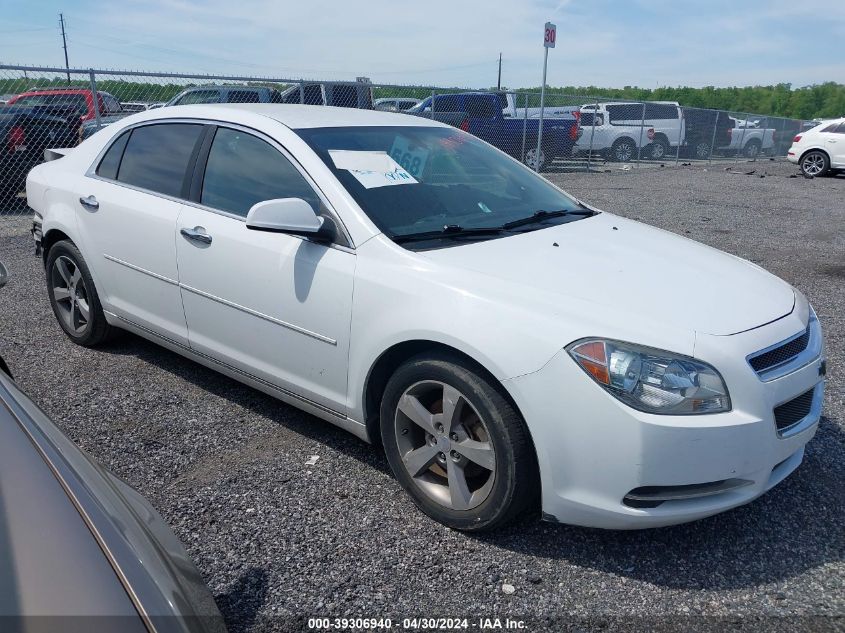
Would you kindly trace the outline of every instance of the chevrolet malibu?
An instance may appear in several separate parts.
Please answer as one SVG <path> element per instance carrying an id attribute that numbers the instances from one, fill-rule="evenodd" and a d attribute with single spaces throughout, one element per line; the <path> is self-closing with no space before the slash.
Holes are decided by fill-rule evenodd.
<path id="1" fill-rule="evenodd" d="M 43 253 L 49 299 L 59 325 L 75 343 L 95 347 L 118 329 L 129 330 L 381 445 L 398 481 L 424 513 L 455 529 L 484 531 L 539 510 L 547 520 L 607 528 L 644 528 L 695 520 L 748 502 L 775 486 L 798 467 L 820 418 L 825 368 L 820 324 L 804 295 L 756 265 L 666 232 L 595 209 L 570 196 L 506 155 L 459 129 L 401 114 L 296 105 L 230 104 L 157 109 L 127 117 L 72 150 L 54 150 L 51 161 L 32 169 L 26 185 L 38 250 Z"/>

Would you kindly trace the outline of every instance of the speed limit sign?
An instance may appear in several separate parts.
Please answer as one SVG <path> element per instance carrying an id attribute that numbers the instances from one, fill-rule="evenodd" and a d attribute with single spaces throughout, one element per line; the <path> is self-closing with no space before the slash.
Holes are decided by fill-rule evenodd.
<path id="1" fill-rule="evenodd" d="M 549 48 L 554 48 L 556 40 L 556 25 L 547 21 L 544 28 L 544 47 Z"/>

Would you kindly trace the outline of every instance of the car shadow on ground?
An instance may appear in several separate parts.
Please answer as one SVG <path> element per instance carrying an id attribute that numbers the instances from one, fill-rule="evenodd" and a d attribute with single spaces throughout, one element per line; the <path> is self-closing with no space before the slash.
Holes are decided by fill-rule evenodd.
<path id="1" fill-rule="evenodd" d="M 845 553 L 842 519 L 845 501 L 841 482 L 845 481 L 845 465 L 832 459 L 824 447 L 845 444 L 845 436 L 839 420 L 823 417 L 816 438 L 809 444 L 803 464 L 781 484 L 752 503 L 719 515 L 680 526 L 634 531 L 613 531 L 576 527 L 537 521 L 537 516 L 528 516 L 507 528 L 488 534 L 464 535 L 495 548 L 600 571 L 674 589 L 736 589 L 781 582 L 818 567 L 840 561 Z M 345 431 L 136 336 L 128 335 L 103 348 L 103 352 L 137 357 L 199 387 L 205 391 L 228 400 L 331 449 L 346 454 L 366 466 L 390 474 L 382 449 L 367 445 Z"/>
<path id="2" fill-rule="evenodd" d="M 240 575 L 227 592 L 215 596 L 215 601 L 224 619 L 232 630 L 247 630 L 252 627 L 266 600 L 268 580 L 266 571 L 262 568 L 250 567 Z"/>

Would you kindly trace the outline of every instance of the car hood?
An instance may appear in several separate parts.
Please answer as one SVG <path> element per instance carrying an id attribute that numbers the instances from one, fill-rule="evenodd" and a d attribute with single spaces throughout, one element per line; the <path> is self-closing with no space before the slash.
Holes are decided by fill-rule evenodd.
<path id="1" fill-rule="evenodd" d="M 607 213 L 515 236 L 418 253 L 439 264 L 484 274 L 502 281 L 534 289 L 545 295 L 558 295 L 558 301 L 575 300 L 624 315 L 636 316 L 648 322 L 715 335 L 728 335 L 752 329 L 790 314 L 795 304 L 795 295 L 790 285 L 752 263 L 674 234 Z"/>

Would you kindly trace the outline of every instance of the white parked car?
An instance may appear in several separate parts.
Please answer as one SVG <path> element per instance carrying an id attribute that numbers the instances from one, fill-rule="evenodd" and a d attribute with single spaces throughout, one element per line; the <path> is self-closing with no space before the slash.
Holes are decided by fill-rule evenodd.
<path id="1" fill-rule="evenodd" d="M 823 122 L 813 128 L 794 137 L 792 145 L 788 151 L 787 158 L 790 162 L 798 164 L 803 173 L 809 176 L 822 176 L 833 170 L 845 170 L 845 118 L 841 118 Z"/>
<path id="2" fill-rule="evenodd" d="M 613 103 L 585 104 L 580 107 L 580 124 L 582 132 L 573 150 L 575 154 L 598 153 L 614 161 L 625 162 L 638 159 L 662 160 L 668 153 L 675 153 L 684 140 L 684 120 L 681 108 L 676 102 L 648 102 L 644 103 Z"/>
<path id="3" fill-rule="evenodd" d="M 59 324 L 73 341 L 90 347 L 102 341 L 116 328 L 126 329 L 382 445 L 397 479 L 423 511 L 445 524 L 463 530 L 490 529 L 534 510 L 550 520 L 611 529 L 662 526 L 704 517 L 750 502 L 798 468 L 821 415 L 825 367 L 819 323 L 802 293 L 753 264 L 672 234 L 595 209 L 571 197 L 500 151 L 455 128 L 408 115 L 296 105 L 228 104 L 159 109 L 127 117 L 28 175 L 27 195 L 35 214 L 34 236 L 44 254 L 48 295 Z"/>

